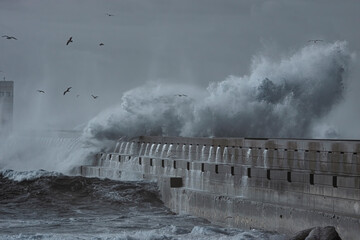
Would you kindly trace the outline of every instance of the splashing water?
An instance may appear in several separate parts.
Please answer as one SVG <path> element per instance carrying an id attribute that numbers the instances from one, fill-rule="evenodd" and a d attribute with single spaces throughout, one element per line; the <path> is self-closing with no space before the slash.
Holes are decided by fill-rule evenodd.
<path id="1" fill-rule="evenodd" d="M 154 151 L 156 150 L 154 150 L 156 146 L 156 144 L 151 144 L 150 150 L 148 156 L 154 156 Z"/>
<path id="2" fill-rule="evenodd" d="M 222 161 L 222 157 L 221 148 L 219 145 L 216 149 L 215 158 L 215 162 L 221 162 Z"/>
<path id="3" fill-rule="evenodd" d="M 213 146 L 210 146 L 209 151 L 208 157 L 208 161 L 211 162 L 213 161 L 215 157 L 213 156 L 215 155 L 214 148 Z"/>
<path id="4" fill-rule="evenodd" d="M 263 152 L 263 162 L 264 168 L 267 168 L 268 166 L 268 161 L 267 154 L 268 150 L 266 149 L 264 149 Z"/>
<path id="5" fill-rule="evenodd" d="M 79 133 L 74 132 L 65 134 L 53 133 L 45 132 L 40 136 L 35 133 L 18 135 L 14 134 L 8 137 L 0 146 L 0 169 L 30 170 L 45 169 L 51 171 L 55 171 L 67 173 L 72 170 L 73 167 L 85 162 L 85 160 L 100 150 L 100 146 L 87 145 L 86 141 L 83 140 Z"/>
<path id="6" fill-rule="evenodd" d="M 250 159 L 251 154 L 252 150 L 250 147 L 247 151 L 246 156 L 247 161 L 251 160 Z"/>
<path id="7" fill-rule="evenodd" d="M 228 147 L 224 147 L 223 156 L 224 163 L 225 162 L 229 162 L 229 156 Z"/>
<path id="8" fill-rule="evenodd" d="M 166 153 L 167 151 L 167 144 L 164 144 L 162 147 L 161 153 L 160 156 L 162 158 L 166 157 L 165 151 Z"/>
<path id="9" fill-rule="evenodd" d="M 285 57 L 279 62 L 262 56 L 254 58 L 251 69 L 250 74 L 242 77 L 231 76 L 223 81 L 210 84 L 206 91 L 162 84 L 151 83 L 125 93 L 119 106 L 102 113 L 88 123 L 85 132 L 86 136 L 102 139 L 106 138 L 110 139 L 124 135 L 128 136 L 147 135 L 185 136 L 268 137 L 317 137 L 312 135 L 314 126 L 336 106 L 342 99 L 347 77 L 349 63 L 352 59 L 352 54 L 348 52 L 346 42 L 329 43 L 305 46 L 291 56 Z M 175 96 L 179 89 L 187 91 L 189 97 L 179 97 Z"/>
<path id="10" fill-rule="evenodd" d="M 207 159 L 206 160 L 206 155 L 205 150 L 206 152 L 206 146 L 204 146 L 206 145 L 202 146 L 201 155 L 201 161 L 206 161 Z"/>
<path id="11" fill-rule="evenodd" d="M 170 144 L 167 152 L 166 157 L 167 158 L 175 157 L 176 155 L 176 154 L 173 149 L 173 144 Z"/>

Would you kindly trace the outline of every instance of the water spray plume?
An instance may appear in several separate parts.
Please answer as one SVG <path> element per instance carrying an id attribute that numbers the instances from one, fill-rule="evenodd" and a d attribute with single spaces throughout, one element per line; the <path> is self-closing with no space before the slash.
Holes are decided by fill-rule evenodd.
<path id="1" fill-rule="evenodd" d="M 206 90 L 195 91 L 187 96 L 182 98 L 174 96 L 179 90 L 178 86 L 151 84 L 126 92 L 122 98 L 121 104 L 102 113 L 90 121 L 85 129 L 85 135 L 90 138 L 99 139 L 115 139 L 121 136 L 154 135 L 172 136 L 237 137 L 317 137 L 312 134 L 315 123 L 328 114 L 334 106 L 342 100 L 351 55 L 347 48 L 346 41 L 305 46 L 291 56 L 282 58 L 279 62 L 263 56 L 254 57 L 250 74 L 240 77 L 230 76 L 223 81 L 210 84 Z"/>

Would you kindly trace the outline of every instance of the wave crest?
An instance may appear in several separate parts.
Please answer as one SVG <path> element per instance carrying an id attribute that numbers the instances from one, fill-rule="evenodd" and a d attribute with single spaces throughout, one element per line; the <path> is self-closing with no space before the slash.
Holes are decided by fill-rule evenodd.
<path id="1" fill-rule="evenodd" d="M 42 169 L 30 171 L 17 171 L 6 169 L 8 170 L 1 170 L 0 172 L 0 176 L 16 182 L 29 181 L 37 179 L 43 177 L 56 177 L 63 176 L 63 174 L 56 172 L 52 172 L 46 171 Z"/>
<path id="2" fill-rule="evenodd" d="M 317 121 L 328 114 L 335 105 L 341 101 L 346 83 L 349 62 L 351 61 L 351 55 L 347 48 L 347 42 L 336 42 L 332 43 L 308 45 L 293 54 L 278 61 L 262 56 L 254 58 L 250 74 L 242 77 L 231 76 L 220 82 L 210 84 L 206 90 L 188 91 L 186 95 L 180 96 L 178 86 L 150 84 L 125 93 L 120 105 L 100 114 L 89 122 L 85 130 L 86 136 L 99 139 L 115 139 L 121 136 L 156 135 L 172 136 L 259 137 L 314 137 L 312 129 Z"/>

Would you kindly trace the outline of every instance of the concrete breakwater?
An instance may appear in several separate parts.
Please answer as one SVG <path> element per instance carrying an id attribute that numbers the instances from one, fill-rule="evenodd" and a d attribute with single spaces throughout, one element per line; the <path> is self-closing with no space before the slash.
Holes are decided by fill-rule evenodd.
<path id="1" fill-rule="evenodd" d="M 80 167 L 78 171 L 84 176 L 93 176 L 120 179 L 126 176 L 157 181 L 163 201 L 169 208 L 178 213 L 186 213 L 205 218 L 216 224 L 235 227 L 264 229 L 289 234 L 317 226 L 334 226 L 343 239 L 358 239 L 360 231 L 360 141 L 287 139 L 214 138 L 206 138 L 156 137 L 142 136 L 128 141 L 119 141 L 111 153 L 99 153 L 89 165 Z"/>

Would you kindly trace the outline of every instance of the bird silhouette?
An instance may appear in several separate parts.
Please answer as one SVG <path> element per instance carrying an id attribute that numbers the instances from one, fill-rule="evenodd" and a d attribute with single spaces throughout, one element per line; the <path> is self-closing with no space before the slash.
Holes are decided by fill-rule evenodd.
<path id="1" fill-rule="evenodd" d="M 176 94 L 176 96 L 180 97 L 184 97 L 182 96 L 187 97 L 187 95 L 183 94 Z"/>
<path id="2" fill-rule="evenodd" d="M 100 43 L 99 46 L 104 46 L 104 43 Z"/>
<path id="3" fill-rule="evenodd" d="M 1 37 L 11 40 L 12 39 L 16 40 L 18 39 L 12 36 L 4 35 Z"/>
<path id="4" fill-rule="evenodd" d="M 36 90 L 40 93 L 45 93 L 45 91 L 43 90 Z"/>
<path id="5" fill-rule="evenodd" d="M 94 99 L 98 98 L 98 96 L 91 95 Z"/>
<path id="6" fill-rule="evenodd" d="M 69 43 L 73 42 L 72 37 L 70 37 L 67 42 L 66 45 L 70 44 Z"/>
<path id="7" fill-rule="evenodd" d="M 105 14 L 110 17 L 115 15 L 107 13 Z"/>
<path id="8" fill-rule="evenodd" d="M 69 92 L 71 91 L 69 90 L 73 87 L 69 87 L 64 91 L 63 95 L 64 95 Z"/>
<path id="9" fill-rule="evenodd" d="M 308 42 L 311 42 L 316 43 L 321 41 L 325 41 L 320 39 L 316 39 L 314 40 L 308 40 Z"/>

